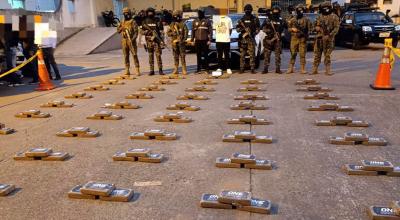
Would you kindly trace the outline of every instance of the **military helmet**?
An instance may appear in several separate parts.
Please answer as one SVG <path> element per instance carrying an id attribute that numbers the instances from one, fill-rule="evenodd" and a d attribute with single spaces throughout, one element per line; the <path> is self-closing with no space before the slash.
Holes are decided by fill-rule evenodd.
<path id="1" fill-rule="evenodd" d="M 281 8 L 277 5 L 275 5 L 271 8 L 273 13 L 274 10 L 278 10 L 280 14 L 281 10 Z"/>
<path id="2" fill-rule="evenodd" d="M 251 4 L 246 4 L 244 8 L 244 11 L 253 11 L 253 8 Z"/>
<path id="3" fill-rule="evenodd" d="M 131 11 L 128 7 L 124 7 L 123 9 L 123 13 L 131 13 Z"/>
<path id="4" fill-rule="evenodd" d="M 182 16 L 182 11 L 180 10 L 175 10 L 172 15 L 173 16 Z"/>
<path id="5" fill-rule="evenodd" d="M 146 14 L 150 12 L 152 12 L 154 14 L 155 13 L 155 9 L 151 7 L 150 7 L 146 10 Z"/>
<path id="6" fill-rule="evenodd" d="M 305 5 L 301 4 L 299 4 L 296 6 L 296 10 L 300 9 L 300 8 L 304 10 L 306 9 Z"/>
<path id="7" fill-rule="evenodd" d="M 332 8 L 332 3 L 330 1 L 326 1 L 320 4 L 320 6 L 321 8 L 328 7 Z"/>

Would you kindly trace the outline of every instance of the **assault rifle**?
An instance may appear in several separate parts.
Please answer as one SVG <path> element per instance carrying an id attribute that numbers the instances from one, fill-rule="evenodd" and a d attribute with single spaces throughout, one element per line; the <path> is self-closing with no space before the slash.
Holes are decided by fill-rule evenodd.
<path id="1" fill-rule="evenodd" d="M 142 27 L 146 30 L 150 31 L 151 33 L 151 39 L 152 41 L 156 41 L 158 43 L 163 47 L 167 48 L 169 50 L 168 46 L 167 45 L 164 41 L 163 39 L 157 31 L 151 28 L 146 24 L 142 24 L 144 25 Z"/>
<path id="2" fill-rule="evenodd" d="M 254 44 L 256 44 L 255 40 L 252 35 L 251 32 L 250 28 L 246 26 L 242 20 L 241 21 L 240 19 L 238 24 L 244 29 L 245 33 L 241 36 L 243 39 L 248 38 L 250 38 Z"/>

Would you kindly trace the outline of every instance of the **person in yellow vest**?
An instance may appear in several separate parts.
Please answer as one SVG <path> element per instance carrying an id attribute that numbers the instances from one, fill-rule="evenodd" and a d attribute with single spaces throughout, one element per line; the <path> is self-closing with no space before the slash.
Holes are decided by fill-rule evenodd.
<path id="1" fill-rule="evenodd" d="M 123 10 L 124 20 L 118 25 L 117 29 L 118 33 L 120 33 L 122 37 L 122 48 L 124 57 L 125 67 L 125 73 L 126 75 L 130 75 L 130 52 L 132 55 L 136 71 L 136 73 L 139 77 L 140 73 L 140 69 L 138 57 L 137 52 L 137 42 L 136 42 L 138 34 L 138 26 L 132 17 L 132 14 L 130 9 L 126 7 Z"/>

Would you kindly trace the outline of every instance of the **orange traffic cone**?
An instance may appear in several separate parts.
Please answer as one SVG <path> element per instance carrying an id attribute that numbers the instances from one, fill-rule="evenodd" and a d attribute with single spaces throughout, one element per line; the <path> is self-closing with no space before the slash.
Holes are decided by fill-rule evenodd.
<path id="1" fill-rule="evenodd" d="M 39 48 L 38 52 L 37 50 L 38 57 L 37 55 L 38 63 L 38 72 L 39 84 L 38 88 L 35 89 L 41 91 L 51 90 L 55 88 L 49 77 L 49 73 L 48 72 L 45 64 L 42 50 Z"/>
<path id="2" fill-rule="evenodd" d="M 376 77 L 374 84 L 370 84 L 370 88 L 377 90 L 394 90 L 395 88 L 391 86 L 391 73 L 390 56 L 390 52 L 391 52 L 389 47 L 385 47 L 383 56 L 377 72 Z"/>

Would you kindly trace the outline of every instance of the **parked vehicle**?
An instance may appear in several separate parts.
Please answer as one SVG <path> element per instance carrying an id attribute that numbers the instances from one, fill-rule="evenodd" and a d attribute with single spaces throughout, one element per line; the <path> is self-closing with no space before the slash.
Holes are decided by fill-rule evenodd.
<path id="1" fill-rule="evenodd" d="M 239 37 L 239 33 L 235 30 L 239 20 L 241 19 L 244 14 L 229 14 L 228 16 L 231 18 L 233 26 L 231 37 L 230 49 L 231 61 L 231 68 L 235 69 L 239 68 L 240 60 Z M 255 56 L 256 64 L 256 68 L 258 68 L 260 64 L 260 60 L 263 59 L 263 39 L 265 38 L 265 34 L 262 30 L 255 36 L 256 46 L 256 52 Z M 217 63 L 217 54 L 215 38 L 215 30 L 213 30 L 213 39 L 210 46 L 209 59 L 209 63 Z M 264 16 L 259 16 L 260 25 L 265 21 L 266 17 Z M 247 54 L 246 59 L 250 58 Z"/>
<path id="2" fill-rule="evenodd" d="M 339 32 L 336 39 L 337 44 L 344 46 L 349 42 L 354 50 L 360 49 L 361 46 L 365 46 L 371 43 L 383 43 L 386 38 L 393 38 L 393 46 L 396 47 L 398 43 L 400 32 L 400 26 L 393 23 L 392 19 L 387 16 L 383 13 L 378 11 L 372 8 L 354 8 L 350 8 L 350 10 L 345 12 L 341 19 L 340 28 Z"/>
<path id="3" fill-rule="evenodd" d="M 186 41 L 186 49 L 192 52 L 195 51 L 194 42 L 195 41 L 191 41 L 193 32 L 192 30 L 193 28 L 193 23 L 194 19 L 192 18 L 190 18 L 185 21 L 185 25 L 187 26 L 188 30 L 188 37 Z"/>

